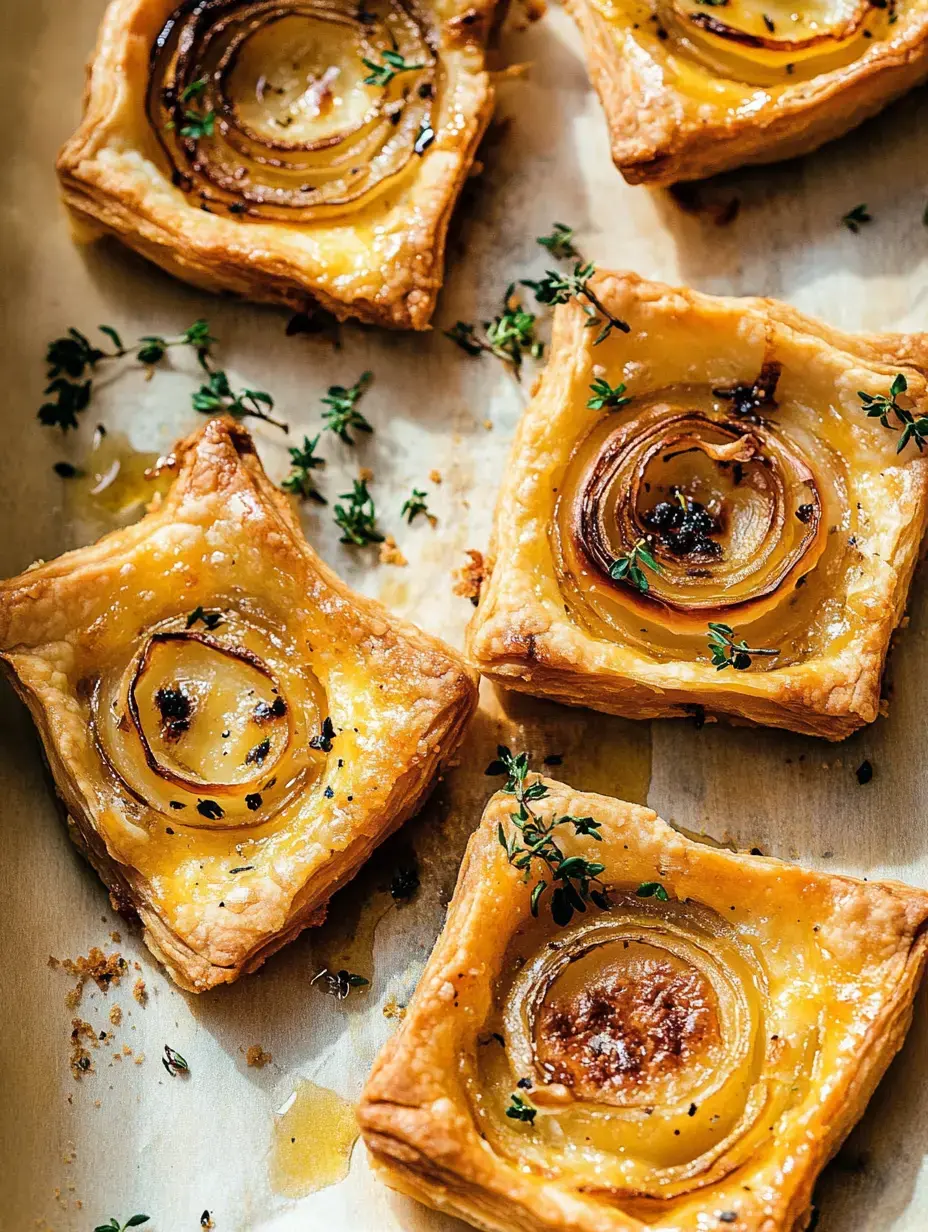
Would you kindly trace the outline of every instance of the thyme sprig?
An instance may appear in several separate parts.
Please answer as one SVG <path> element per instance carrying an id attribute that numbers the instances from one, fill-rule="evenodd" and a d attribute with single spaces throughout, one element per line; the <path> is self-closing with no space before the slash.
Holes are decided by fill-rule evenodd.
<path id="1" fill-rule="evenodd" d="M 510 284 L 506 289 L 501 310 L 492 320 L 483 322 L 482 336 L 474 324 L 459 321 L 444 334 L 470 355 L 475 356 L 485 352 L 512 366 L 517 376 L 521 374 L 523 359 L 527 355 L 537 359 L 543 356 L 544 343 L 536 337 L 537 315 L 524 309 L 515 289 L 515 284 Z"/>
<path id="2" fill-rule="evenodd" d="M 234 390 L 225 371 L 221 369 L 212 369 L 207 359 L 200 362 L 209 375 L 207 381 L 192 395 L 192 406 L 195 411 L 209 415 L 228 414 L 236 418 L 253 417 L 261 419 L 289 433 L 289 425 L 268 413 L 274 406 L 274 398 L 265 391 L 246 388 L 238 391 Z"/>
<path id="3" fill-rule="evenodd" d="M 321 981 L 320 988 L 325 994 L 333 996 L 340 1001 L 346 999 L 353 989 L 369 985 L 369 980 L 355 973 L 342 969 L 336 972 L 324 968 L 313 977 L 310 983 L 314 985 Z"/>
<path id="4" fill-rule="evenodd" d="M 383 542 L 384 536 L 376 529 L 376 512 L 373 499 L 368 490 L 365 480 L 354 480 L 352 492 L 341 494 L 340 500 L 347 501 L 348 505 L 336 504 L 334 508 L 334 519 L 337 525 L 343 532 L 339 542 L 360 547 Z"/>
<path id="5" fill-rule="evenodd" d="M 508 836 L 500 822 L 497 835 L 510 863 L 522 872 L 526 881 L 531 877 L 533 862 L 540 861 L 552 885 L 551 906 L 552 917 L 558 926 L 565 926 L 576 912 L 586 912 L 588 901 L 605 910 L 609 907 L 608 895 L 598 876 L 606 866 L 579 856 L 565 856 L 553 835 L 557 827 L 571 824 L 575 834 L 601 841 L 601 824 L 590 817 L 577 817 L 567 814 L 544 821 L 534 813 L 530 804 L 547 796 L 548 790 L 540 778 L 528 783 L 528 755 L 524 752 L 514 756 L 507 746 L 499 745 L 497 751 L 498 757 L 484 771 L 488 776 L 507 775 L 502 791 L 514 795 L 518 808 L 510 817 L 514 829 Z M 537 916 L 541 899 L 550 884 L 543 876 L 535 884 L 531 892 L 530 907 L 533 916 Z"/>
<path id="6" fill-rule="evenodd" d="M 426 491 L 413 488 L 410 496 L 404 503 L 401 510 L 401 517 L 405 518 L 408 524 L 412 523 L 417 516 L 424 515 L 429 521 L 434 523 L 435 519 L 428 509 Z"/>
<path id="7" fill-rule="evenodd" d="M 509 1118 L 532 1125 L 537 1114 L 537 1109 L 522 1096 L 517 1093 L 511 1093 L 510 1102 L 504 1113 Z"/>
<path id="8" fill-rule="evenodd" d="M 373 432 L 373 427 L 358 409 L 357 404 L 373 381 L 373 374 L 366 370 L 352 387 L 336 385 L 330 387 L 322 401 L 327 408 L 322 413 L 325 429 L 334 433 L 347 445 L 356 445 L 355 439 L 350 435 L 350 431 L 359 431 L 369 434 Z"/>
<path id="9" fill-rule="evenodd" d="M 575 230 L 567 225 L 559 222 L 554 222 L 552 231 L 548 235 L 536 237 L 536 242 L 550 252 L 552 256 L 558 259 L 571 259 L 578 258 L 579 254 L 574 245 Z"/>
<path id="10" fill-rule="evenodd" d="M 362 57 L 362 64 L 371 71 L 364 79 L 364 84 L 387 87 L 398 74 L 424 68 L 423 64 L 413 64 L 407 63 L 402 55 L 395 49 L 381 50 L 381 63 Z"/>
<path id="11" fill-rule="evenodd" d="M 663 572 L 648 547 L 646 539 L 640 538 L 628 553 L 617 558 L 610 567 L 609 574 L 613 580 L 630 583 L 642 593 L 647 593 L 649 589 L 649 581 L 641 566 L 657 574 Z"/>
<path id="12" fill-rule="evenodd" d="M 126 1222 L 121 1224 L 115 1217 L 111 1217 L 108 1223 L 96 1227 L 93 1232 L 126 1232 L 126 1230 L 140 1226 L 150 1221 L 150 1216 L 145 1214 L 137 1214 L 130 1217 Z"/>
<path id="13" fill-rule="evenodd" d="M 760 648 L 750 648 L 744 640 L 735 641 L 733 629 L 729 625 L 718 622 L 709 622 L 708 646 L 712 657 L 712 664 L 719 670 L 731 667 L 736 670 L 745 670 L 751 666 L 753 657 L 758 656 L 776 657 L 780 653 L 780 649 Z"/>
<path id="14" fill-rule="evenodd" d="M 589 387 L 592 395 L 588 400 L 587 407 L 592 410 L 612 410 L 621 408 L 632 401 L 631 396 L 625 396 L 626 386 L 623 382 L 613 387 L 604 378 L 596 377 Z"/>
<path id="15" fill-rule="evenodd" d="M 208 321 L 200 318 L 178 336 L 144 335 L 128 346 L 112 326 L 103 325 L 98 328 L 113 344 L 114 350 L 106 350 L 90 341 L 81 331 L 71 327 L 67 334 L 49 343 L 46 355 L 48 385 L 44 392 L 55 396 L 39 409 L 38 418 L 45 426 L 57 426 L 66 431 L 79 425 L 77 417 L 90 403 L 93 390 L 93 375 L 100 364 L 119 360 L 131 355 L 151 372 L 172 347 L 187 346 L 193 349 L 200 366 L 207 375 L 207 380 L 192 396 L 192 409 L 207 414 L 227 413 L 237 418 L 253 416 L 289 432 L 288 425 L 270 415 L 275 402 L 268 392 L 252 389 L 234 390 L 225 371 L 213 366 L 212 348 L 219 340 L 212 335 Z"/>
<path id="16" fill-rule="evenodd" d="M 862 391 L 857 392 L 868 417 L 878 417 L 882 426 L 892 431 L 898 430 L 889 422 L 891 414 L 903 428 L 897 448 L 897 453 L 904 449 L 909 440 L 913 440 L 920 453 L 928 441 L 928 417 L 922 416 L 916 417 L 908 406 L 899 403 L 900 395 L 904 395 L 908 387 L 905 376 L 900 373 L 895 376 L 889 390 L 889 395 L 872 395 Z"/>
<path id="17" fill-rule="evenodd" d="M 130 355 L 150 370 L 163 359 L 170 347 L 192 346 L 201 365 L 215 339 L 211 336 L 208 321 L 200 319 L 178 336 L 143 335 L 130 345 L 126 345 L 115 328 L 108 325 L 98 326 L 99 330 L 112 344 L 114 349 L 108 350 L 94 343 L 81 331 L 71 326 L 65 335 L 50 342 L 46 350 L 47 385 L 43 393 L 54 395 L 55 400 L 46 402 L 38 411 L 38 418 L 45 426 L 57 426 L 65 431 L 78 426 L 77 415 L 88 406 L 92 396 L 92 379 L 98 365 L 119 360 Z"/>
<path id="18" fill-rule="evenodd" d="M 594 345 L 601 343 L 616 329 L 624 333 L 631 332 L 628 323 L 609 312 L 590 285 L 589 281 L 596 272 L 593 263 L 577 262 L 572 273 L 566 275 L 555 271 L 546 271 L 543 280 L 522 280 L 522 285 L 530 287 L 534 292 L 538 302 L 552 306 L 566 303 L 572 298 L 586 300 L 581 306 L 590 318 L 588 327 L 600 327 Z"/>
<path id="19" fill-rule="evenodd" d="M 291 467 L 288 474 L 281 482 L 281 488 L 303 499 L 310 499 L 320 504 L 327 504 L 326 499 L 316 487 L 313 471 L 325 466 L 325 459 L 314 454 L 320 437 L 318 433 L 313 439 L 304 436 L 302 445 L 289 448 Z"/>

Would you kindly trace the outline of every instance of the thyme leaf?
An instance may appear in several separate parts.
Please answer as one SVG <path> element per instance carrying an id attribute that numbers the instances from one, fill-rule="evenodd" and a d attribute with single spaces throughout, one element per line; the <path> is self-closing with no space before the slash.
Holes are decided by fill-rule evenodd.
<path id="1" fill-rule="evenodd" d="M 613 580 L 626 582 L 634 586 L 642 593 L 648 593 L 649 583 L 642 566 L 657 574 L 663 571 L 646 545 L 646 540 L 641 537 L 628 553 L 617 558 L 610 567 L 609 574 Z"/>
<path id="2" fill-rule="evenodd" d="M 512 1119 L 532 1125 L 537 1114 L 537 1109 L 533 1106 L 522 1096 L 517 1093 L 512 1093 L 510 1097 L 510 1103 L 505 1111 L 505 1115 Z"/>
<path id="3" fill-rule="evenodd" d="M 573 259 L 579 256 L 574 244 L 575 230 L 567 225 L 559 222 L 554 222 L 552 231 L 548 235 L 536 237 L 536 242 L 550 252 L 552 256 L 558 259 Z"/>
<path id="4" fill-rule="evenodd" d="M 340 500 L 349 502 L 345 505 L 336 504 L 334 508 L 334 520 L 343 533 L 340 539 L 340 543 L 363 547 L 371 544 L 383 542 L 384 537 L 376 527 L 376 513 L 374 503 L 364 480 L 354 480 L 352 492 L 341 494 Z"/>
<path id="5" fill-rule="evenodd" d="M 909 440 L 914 441 L 920 453 L 928 441 L 928 417 L 915 415 L 911 409 L 912 403 L 908 397 L 901 403 L 900 396 L 905 395 L 908 387 L 905 376 L 899 372 L 892 381 L 888 396 L 881 394 L 873 395 L 858 390 L 858 396 L 868 416 L 878 418 L 883 427 L 893 431 L 897 430 L 890 421 L 890 415 L 902 426 L 902 431 L 897 449 L 897 453 L 904 449 Z"/>
<path id="6" fill-rule="evenodd" d="M 320 438 L 318 434 L 311 440 L 305 435 L 301 446 L 289 448 L 291 463 L 290 473 L 281 481 L 281 488 L 303 499 L 310 499 L 320 504 L 327 504 L 326 499 L 317 488 L 312 472 L 325 466 L 325 459 L 314 454 Z"/>
<path id="7" fill-rule="evenodd" d="M 645 882 L 640 884 L 636 891 L 636 895 L 641 898 L 648 898 L 653 897 L 658 901 L 665 902 L 669 901 L 669 895 L 667 891 L 660 882 Z"/>
<path id="8" fill-rule="evenodd" d="M 620 383 L 613 388 L 604 378 L 595 378 L 590 387 L 592 396 L 588 399 L 587 406 L 590 410 L 617 409 L 633 401 L 630 396 L 625 396 L 626 384 Z"/>
<path id="9" fill-rule="evenodd" d="M 371 371 L 365 371 L 352 387 L 337 385 L 329 387 L 327 394 L 322 400 L 327 409 L 322 412 L 325 429 L 333 432 L 346 444 L 353 445 L 357 442 L 350 434 L 350 430 L 373 433 L 372 426 L 357 408 L 357 403 L 369 387 L 373 379 Z"/>
<path id="10" fill-rule="evenodd" d="M 390 84 L 397 75 L 401 73 L 422 69 L 425 65 L 407 63 L 404 58 L 398 51 L 389 49 L 381 51 L 381 63 L 362 57 L 362 64 L 371 71 L 364 79 L 364 84 L 385 87 Z"/>
<path id="11" fill-rule="evenodd" d="M 429 512 L 426 499 L 427 493 L 423 490 L 413 488 L 410 496 L 404 503 L 401 510 L 401 516 L 406 518 L 408 525 L 412 523 L 417 516 L 422 515 L 434 523 L 434 516 Z"/>
<path id="12" fill-rule="evenodd" d="M 841 223 L 850 231 L 855 234 L 858 234 L 862 226 L 873 221 L 873 217 L 869 212 L 866 204 L 862 203 L 854 207 L 841 217 Z"/>
<path id="13" fill-rule="evenodd" d="M 321 981 L 320 988 L 325 994 L 333 996 L 340 1001 L 348 997 L 352 989 L 369 985 L 369 980 L 359 975 L 342 969 L 334 973 L 327 968 L 323 968 L 313 978 L 310 982 L 312 986 Z"/>

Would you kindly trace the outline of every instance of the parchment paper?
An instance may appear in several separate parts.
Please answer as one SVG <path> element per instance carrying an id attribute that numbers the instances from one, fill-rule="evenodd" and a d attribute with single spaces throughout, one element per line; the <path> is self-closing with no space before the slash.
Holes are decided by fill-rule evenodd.
<path id="1" fill-rule="evenodd" d="M 0 1060 L 1 1229 L 88 1232 L 111 1215 L 149 1214 L 151 1232 L 193 1232 L 208 1209 L 219 1232 L 446 1232 L 462 1226 L 390 1194 L 371 1178 L 359 1145 L 347 1181 L 293 1203 L 273 1194 L 267 1181 L 274 1115 L 304 1077 L 355 1100 L 377 1048 L 397 1026 L 382 1007 L 407 1002 L 443 916 L 463 847 L 492 786 L 482 772 L 500 735 L 540 757 L 562 753 L 561 777 L 576 786 L 644 799 L 680 826 L 825 868 L 928 884 L 924 743 L 928 674 L 923 664 L 928 603 L 922 578 L 892 659 L 890 716 L 840 747 L 778 733 L 676 723 L 637 725 L 485 691 L 485 707 L 436 799 L 332 906 L 332 930 L 346 932 L 411 847 L 421 862 L 422 887 L 410 905 L 389 909 L 376 930 L 372 987 L 340 1004 L 310 986 L 324 948 L 307 933 L 250 978 L 197 999 L 176 990 L 109 908 L 105 891 L 66 840 L 29 718 L 6 687 L 0 695 L 0 990 L 5 1028 Z M 4 447 L 0 453 L 0 569 L 5 577 L 106 530 L 75 513 L 51 465 L 62 457 L 81 463 L 96 421 L 128 434 L 137 448 L 162 450 L 198 423 L 188 404 L 197 376 L 186 357 L 148 383 L 137 370 L 103 377 L 76 440 L 38 426 L 45 344 L 69 325 L 113 324 L 124 334 L 175 333 L 205 315 L 221 340 L 220 357 L 235 379 L 272 391 L 296 438 L 319 429 L 320 398 L 330 383 L 350 384 L 368 367 L 376 380 L 363 405 L 376 430 L 356 451 L 328 442 L 324 490 L 335 496 L 367 465 L 382 522 L 410 560 L 407 569 L 378 565 L 375 554 L 341 548 L 328 510 L 306 509 L 305 527 L 312 542 L 349 582 L 458 645 L 472 608 L 450 588 L 466 547 L 485 548 L 498 479 L 525 391 L 491 358 L 470 359 L 443 338 L 343 328 L 341 348 L 284 333 L 287 315 L 195 293 L 115 246 L 76 248 L 57 202 L 53 156 L 77 118 L 84 66 L 104 0 L 6 0 L 0 45 L 4 106 L 0 242 L 3 282 Z M 604 124 L 570 22 L 556 8 L 542 24 L 505 42 L 510 59 L 533 63 L 529 77 L 501 85 L 498 123 L 481 155 L 486 171 L 469 185 L 450 238 L 448 279 L 435 325 L 492 317 L 508 280 L 539 273 L 547 262 L 533 240 L 559 219 L 577 227 L 584 253 L 599 262 L 721 293 L 771 293 L 849 330 L 928 326 L 925 142 L 928 95 L 917 91 L 852 136 L 801 162 L 734 175 L 712 189 L 716 200 L 739 196 L 740 216 L 727 228 L 682 212 L 667 194 L 626 186 L 609 161 Z M 928 1037 L 923 994 L 911 1035 L 863 1120 L 819 1186 L 820 1232 L 915 1232 L 928 1226 Z M 64 1004 L 72 980 L 46 963 L 106 943 L 113 928 L 123 932 L 117 950 L 142 968 L 105 996 L 89 984 L 78 1011 Z M 76 1083 L 68 1069 L 68 1038 L 75 1013 L 105 1031 L 114 1001 L 125 1009 L 117 1037 L 134 1055 L 108 1065 L 113 1049 L 94 1051 L 95 1071 Z M 402 526 L 398 512 L 412 485 L 427 488 L 439 526 Z M 261 426 L 259 447 L 272 476 L 287 471 L 286 440 Z M 165 1042 L 188 1058 L 190 1077 L 172 1080 L 158 1061 Z M 875 220 L 854 237 L 839 220 L 857 202 L 866 202 Z M 274 1057 L 264 1069 L 248 1068 L 243 1051 L 256 1042 Z M 872 783 L 859 787 L 853 770 L 867 756 L 876 770 Z M 130 995 L 139 973 L 150 993 L 144 1009 Z"/>

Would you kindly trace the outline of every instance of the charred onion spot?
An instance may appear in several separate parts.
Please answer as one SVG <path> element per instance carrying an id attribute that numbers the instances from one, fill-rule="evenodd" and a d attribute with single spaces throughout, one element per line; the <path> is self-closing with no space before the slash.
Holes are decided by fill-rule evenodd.
<path id="1" fill-rule="evenodd" d="M 185 0 L 168 19 L 151 48 L 147 115 L 170 167 L 174 182 L 203 208 L 238 218 L 303 223 L 362 208 L 400 179 L 416 158 L 415 146 L 421 132 L 438 126 L 436 36 L 419 8 L 406 0 L 375 0 L 363 6 L 339 0 Z M 384 52 L 397 53 L 408 67 L 382 83 L 365 83 L 372 70 L 363 61 L 379 66 Z"/>
<path id="2" fill-rule="evenodd" d="M 253 720 L 260 725 L 283 717 L 286 713 L 286 704 L 282 698 L 278 696 L 271 705 L 262 701 L 255 706 L 252 716 Z"/>
<path id="3" fill-rule="evenodd" d="M 548 1081 L 565 1084 L 580 1098 L 599 1100 L 604 1093 L 621 1094 L 626 1088 L 647 1085 L 656 1078 L 685 1067 L 691 1057 L 719 1044 L 719 1026 L 714 995 L 707 979 L 693 968 L 676 969 L 668 960 L 654 957 L 640 961 L 632 971 L 608 970 L 596 982 L 541 1009 L 536 1030 L 537 1055 Z"/>
<path id="4" fill-rule="evenodd" d="M 168 740 L 175 740 L 190 728 L 190 718 L 193 711 L 193 703 L 180 687 L 174 686 L 158 689 L 155 695 L 155 701 L 161 716 L 163 737 Z"/>
<path id="5" fill-rule="evenodd" d="M 756 380 L 749 385 L 741 384 L 728 388 L 715 388 L 713 392 L 717 398 L 732 402 L 732 409 L 737 417 L 758 421 L 761 410 L 772 411 L 778 406 L 775 397 L 776 390 L 782 371 L 782 365 L 775 361 L 769 360 L 764 363 Z"/>
<path id="6" fill-rule="evenodd" d="M 254 764 L 259 766 L 263 765 L 270 751 L 270 739 L 265 739 L 248 751 L 245 758 L 246 764 Z"/>

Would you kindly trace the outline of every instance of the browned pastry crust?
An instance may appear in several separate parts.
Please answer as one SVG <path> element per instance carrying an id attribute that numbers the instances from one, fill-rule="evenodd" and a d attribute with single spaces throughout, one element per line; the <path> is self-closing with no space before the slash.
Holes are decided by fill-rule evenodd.
<path id="1" fill-rule="evenodd" d="M 183 443 L 177 452 L 181 470 L 163 503 L 135 525 L 0 584 L 0 661 L 36 722 L 59 793 L 69 813 L 73 836 L 112 891 L 115 904 L 139 913 L 148 946 L 182 987 L 200 992 L 253 970 L 306 926 L 320 921 L 330 895 L 351 878 L 379 843 L 418 808 L 443 760 L 457 747 L 476 702 L 475 680 L 450 648 L 346 587 L 305 542 L 289 500 L 266 477 L 247 431 L 232 421 L 216 419 Z M 260 739 L 275 728 L 248 719 L 246 734 L 260 783 L 221 795 L 203 788 L 186 791 L 146 777 L 145 764 L 117 744 L 128 727 L 123 684 L 153 631 L 207 657 L 207 670 L 222 672 L 222 648 L 231 647 L 250 671 L 251 661 L 270 663 L 288 708 L 286 723 L 304 722 L 272 771 L 273 752 Z M 191 642 L 188 621 L 198 607 L 221 614 L 220 626 Z M 221 799 L 226 814 L 218 823 L 200 809 L 199 796 Z M 245 790 L 259 794 L 249 797 L 248 812 L 232 812 Z M 326 717 L 335 730 L 327 746 L 319 731 Z M 207 756 L 218 734 L 208 727 L 203 736 Z"/>
<path id="2" fill-rule="evenodd" d="M 928 461 L 911 442 L 897 455 L 898 436 L 865 415 L 857 391 L 886 392 L 897 373 L 905 374 L 916 415 L 925 398 L 928 346 L 924 335 L 847 335 L 773 300 L 718 298 L 646 281 L 627 273 L 602 273 L 594 285 L 604 305 L 632 329 L 596 347 L 586 314 L 575 301 L 557 309 L 549 365 L 518 429 L 499 499 L 490 554 L 492 569 L 468 632 L 468 651 L 481 672 L 510 688 L 633 718 L 682 717 L 700 710 L 741 722 L 778 726 L 840 740 L 879 714 L 881 675 L 892 632 L 901 621 L 928 514 Z M 629 395 L 646 398 L 684 380 L 708 389 L 754 380 L 770 357 L 783 366 L 770 425 L 825 447 L 838 477 L 821 485 L 823 499 L 836 501 L 826 550 L 843 553 L 830 568 L 820 564 L 785 582 L 779 604 L 753 646 L 777 648 L 793 640 L 794 652 L 744 670 L 717 670 L 709 660 L 705 620 L 681 644 L 672 633 L 660 644 L 651 637 L 662 630 L 662 615 L 619 631 L 584 624 L 567 602 L 554 534 L 566 472 L 572 457 L 609 414 L 615 424 L 629 423 L 636 403 L 609 413 L 586 407 L 595 365 L 603 365 L 609 384 L 627 383 Z M 819 621 L 830 604 L 841 621 L 840 636 L 832 636 Z M 801 610 L 805 623 L 788 636 L 780 622 L 796 621 Z M 738 611 L 728 619 L 738 633 Z"/>
<path id="3" fill-rule="evenodd" d="M 400 183 L 356 213 L 330 214 L 316 222 L 300 224 L 257 220 L 209 210 L 176 185 L 146 114 L 150 49 L 179 0 L 110 0 L 89 69 L 82 123 L 60 152 L 57 167 L 65 202 L 87 235 L 111 234 L 180 279 L 208 290 L 231 292 L 253 301 L 277 303 L 304 311 L 319 306 L 337 316 L 395 328 L 426 329 L 442 282 L 446 234 L 452 211 L 493 108 L 493 92 L 484 64 L 484 47 L 494 14 L 494 3 L 454 3 L 436 16 L 443 85 L 435 137 Z"/>
<path id="4" fill-rule="evenodd" d="M 914 995 L 926 963 L 928 894 L 900 885 L 825 875 L 767 858 L 709 848 L 680 836 L 649 810 L 547 781 L 548 796 L 532 806 L 544 822 L 558 815 L 591 816 L 601 822 L 601 842 L 582 836 L 558 839 L 565 853 L 604 863 L 603 881 L 626 891 L 626 907 L 661 945 L 661 920 L 680 921 L 683 935 L 706 910 L 720 940 L 703 942 L 733 962 L 749 951 L 759 973 L 755 1013 L 767 1040 L 749 1088 L 766 1101 L 752 1149 L 715 1165 L 717 1175 L 690 1178 L 666 1198 L 611 1190 L 604 1175 L 585 1172 L 583 1151 L 561 1153 L 562 1135 L 536 1127 L 562 1116 L 563 1098 L 542 1100 L 542 1082 L 515 1084 L 519 1069 L 508 1031 L 499 1022 L 501 997 L 541 955 L 570 943 L 571 929 L 531 921 L 531 882 L 508 862 L 497 832 L 509 828 L 514 798 L 501 792 L 492 798 L 467 849 L 447 921 L 401 1027 L 379 1055 L 358 1109 L 362 1132 L 379 1176 L 392 1187 L 487 1232 L 639 1232 L 650 1227 L 687 1232 L 718 1226 L 745 1232 L 794 1232 L 807 1226 L 816 1177 L 857 1120 L 909 1028 Z M 668 1122 L 680 1126 L 667 1150 L 686 1161 L 689 1136 L 700 1134 L 701 1107 L 688 1112 L 686 1097 Z M 506 1121 L 499 1109 L 513 1090 L 539 1109 L 532 1126 Z M 670 894 L 666 905 L 634 897 L 634 886 L 657 880 Z M 615 900 L 611 911 L 584 916 L 580 928 L 609 924 L 620 907 Z M 504 1081 L 493 1083 L 486 1058 L 503 1054 Z M 619 1166 L 636 1156 L 635 1139 L 620 1122 L 617 1131 L 628 1148 Z M 798 1048 L 798 1068 L 783 1063 L 786 1052 Z M 625 1118 L 648 1117 L 632 1100 Z"/>
<path id="5" fill-rule="evenodd" d="M 614 163 L 628 182 L 664 185 L 706 177 L 747 164 L 773 162 L 806 154 L 849 131 L 928 77 L 928 15 L 915 3 L 899 3 L 884 36 L 867 41 L 858 57 L 802 81 L 784 74 L 780 83 L 763 90 L 752 84 L 727 79 L 693 62 L 654 26 L 637 20 L 638 11 L 630 2 L 609 6 L 593 0 L 568 0 L 568 7 L 582 33 L 591 78 L 606 114 Z"/>

